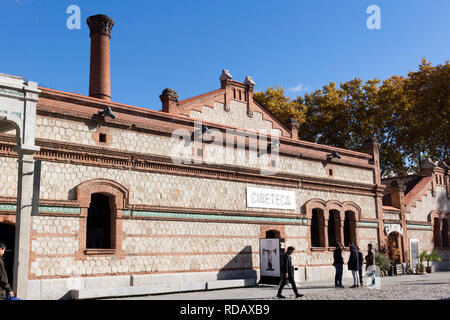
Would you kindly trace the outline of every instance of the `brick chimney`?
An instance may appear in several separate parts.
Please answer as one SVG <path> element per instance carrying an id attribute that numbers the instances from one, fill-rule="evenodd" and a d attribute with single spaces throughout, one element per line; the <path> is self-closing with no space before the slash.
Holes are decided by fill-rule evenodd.
<path id="1" fill-rule="evenodd" d="M 177 108 L 178 100 L 178 96 L 177 92 L 173 89 L 169 88 L 165 88 L 160 96 L 160 97 L 162 104 L 162 111 L 165 112 L 172 114 L 177 114 L 178 112 Z"/>
<path id="2" fill-rule="evenodd" d="M 110 64 L 110 44 L 111 32 L 114 22 L 111 18 L 105 15 L 100 14 L 98 15 L 91 16 L 87 19 L 87 23 L 90 29 L 91 47 L 90 73 L 89 96 L 109 101 L 111 100 Z"/>

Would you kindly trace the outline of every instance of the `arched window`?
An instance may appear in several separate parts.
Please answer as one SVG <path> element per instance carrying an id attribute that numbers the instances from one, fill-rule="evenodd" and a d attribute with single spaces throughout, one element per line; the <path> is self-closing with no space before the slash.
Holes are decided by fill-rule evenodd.
<path id="1" fill-rule="evenodd" d="M 356 220 L 355 213 L 351 211 L 345 211 L 344 230 L 344 246 L 348 247 L 350 243 L 352 243 L 356 244 Z"/>
<path id="2" fill-rule="evenodd" d="M 440 247 L 442 246 L 441 241 L 441 234 L 440 221 L 438 217 L 435 217 L 434 220 L 434 227 L 433 225 L 434 231 L 434 241 L 435 247 Z"/>
<path id="3" fill-rule="evenodd" d="M 313 209 L 312 212 L 311 227 L 310 232 L 311 230 L 311 246 L 314 247 L 325 247 L 324 226 L 324 214 L 323 210 L 319 209 Z"/>
<path id="4" fill-rule="evenodd" d="M 91 196 L 91 201 L 88 209 L 87 222 L 86 245 L 86 249 L 112 249 L 111 232 L 112 226 L 110 199 L 108 196 L 100 193 L 93 193 Z"/>
<path id="5" fill-rule="evenodd" d="M 340 240 L 340 226 L 339 211 L 335 210 L 330 210 L 329 212 L 328 227 L 328 246 L 331 247 L 335 247 L 336 243 L 341 241 Z"/>
<path id="6" fill-rule="evenodd" d="M 449 241 L 449 235 L 448 222 L 447 218 L 444 218 L 442 221 L 442 247 L 448 247 L 450 246 Z"/>

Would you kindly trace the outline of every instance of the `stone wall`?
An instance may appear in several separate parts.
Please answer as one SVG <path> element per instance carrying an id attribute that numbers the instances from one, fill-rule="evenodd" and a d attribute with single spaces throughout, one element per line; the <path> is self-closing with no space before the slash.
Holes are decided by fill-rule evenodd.
<path id="1" fill-rule="evenodd" d="M 198 147 L 194 144 L 188 147 L 184 147 L 184 141 L 177 139 L 147 134 L 134 131 L 114 128 L 100 129 L 109 135 L 108 143 L 102 146 L 118 150 L 168 156 L 192 161 L 193 149 Z M 84 123 L 70 120 L 37 116 L 36 134 L 37 138 L 95 146 L 100 145 L 94 138 L 94 134 L 100 130 L 99 128 L 91 127 Z M 268 168 L 270 160 L 267 154 L 258 157 L 256 151 L 246 151 L 242 149 L 233 149 L 211 144 L 204 146 L 202 161 L 206 163 L 227 164 L 253 168 Z M 321 161 L 317 161 L 279 157 L 279 162 L 277 168 L 279 172 L 291 173 L 323 178 L 329 178 L 328 171 L 323 165 Z M 343 166 L 333 164 L 333 179 L 361 183 L 372 184 L 374 180 L 374 175 L 372 170 Z M 263 123 L 272 123 L 265 120 Z"/>
<path id="2" fill-rule="evenodd" d="M 246 208 L 246 186 L 265 187 L 260 185 L 237 182 L 181 176 L 114 169 L 110 169 L 94 166 L 88 166 L 42 161 L 40 195 L 41 199 L 50 200 L 75 200 L 75 187 L 85 181 L 102 178 L 112 180 L 121 184 L 130 191 L 130 204 L 167 206 L 191 208 L 204 208 L 228 210 L 239 210 L 267 212 L 293 213 L 288 210 Z M 297 212 L 301 212 L 301 208 L 309 199 L 318 198 L 324 200 L 352 201 L 362 208 L 362 218 L 375 218 L 375 197 L 350 194 L 311 190 L 295 189 L 297 199 Z M 1 158 L 0 164 L 4 167 L 13 166 L 15 159 Z M 11 189 L 7 189 L 7 196 L 15 197 L 14 182 L 10 182 Z"/>
<path id="3" fill-rule="evenodd" d="M 216 123 L 239 128 L 251 129 L 256 131 L 263 130 L 268 134 L 271 134 L 281 136 L 281 131 L 278 129 L 273 129 L 272 122 L 267 120 L 263 120 L 263 114 L 259 112 L 253 112 L 253 116 L 249 117 L 247 113 L 247 107 L 246 103 L 238 102 L 240 101 L 231 100 L 229 112 L 225 111 L 225 106 L 221 103 L 215 102 L 213 108 L 207 106 L 203 106 L 202 111 L 190 111 L 190 117 L 196 119 L 209 122 Z"/>
<path id="4" fill-rule="evenodd" d="M 261 235 L 261 225 L 257 224 L 198 222 L 140 220 L 122 219 L 122 230 L 124 234 L 122 248 L 126 254 L 122 257 L 112 256 L 86 256 L 81 259 L 74 254 L 80 246 L 78 238 L 80 230 L 80 220 L 76 217 L 39 217 L 32 218 L 31 278 L 70 277 L 129 274 L 187 272 L 202 272 L 247 269 L 259 269 L 259 239 Z M 333 262 L 333 251 L 310 252 L 307 238 L 309 226 L 272 226 L 285 230 L 286 247 L 293 246 L 297 249 L 293 256 L 293 263 L 297 266 L 330 266 Z M 359 244 L 362 251 L 367 252 L 367 243 L 373 243 L 376 238 L 376 229 L 358 228 Z M 347 262 L 349 253 L 345 250 L 344 257 Z"/>
<path id="5" fill-rule="evenodd" d="M 411 208 L 410 213 L 407 213 L 407 220 L 428 222 L 428 216 L 431 211 L 436 210 L 443 212 L 450 212 L 450 200 L 447 196 L 447 192 L 445 187 L 441 186 L 436 186 L 435 192 L 435 196 L 433 196 L 431 190 L 427 191 L 427 195 L 422 197 L 420 201 L 416 201 L 416 206 Z"/>
<path id="6" fill-rule="evenodd" d="M 433 236 L 433 232 L 430 230 L 413 230 L 409 229 L 407 230 L 408 234 L 408 240 L 415 239 L 419 240 L 419 253 L 425 250 L 431 252 L 434 248 Z"/>
<path id="7" fill-rule="evenodd" d="M 0 157 L 0 191 L 1 189 L 0 197 L 17 197 L 18 169 L 18 163 L 16 158 L 10 158 Z"/>

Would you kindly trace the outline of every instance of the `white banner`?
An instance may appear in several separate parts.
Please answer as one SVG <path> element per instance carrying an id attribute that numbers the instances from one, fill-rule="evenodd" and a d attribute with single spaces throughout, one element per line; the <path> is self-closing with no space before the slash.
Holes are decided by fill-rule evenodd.
<path id="1" fill-rule="evenodd" d="M 296 205 L 295 192 L 291 191 L 272 189 L 267 189 L 251 187 L 247 187 L 247 207 L 260 208 L 268 208 L 279 209 L 296 210 Z"/>

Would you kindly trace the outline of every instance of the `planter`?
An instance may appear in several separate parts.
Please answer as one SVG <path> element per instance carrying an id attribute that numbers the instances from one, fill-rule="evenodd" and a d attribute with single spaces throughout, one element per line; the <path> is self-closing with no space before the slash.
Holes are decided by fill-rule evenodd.
<path id="1" fill-rule="evenodd" d="M 425 270 L 426 268 L 426 273 L 432 273 L 432 267 L 426 267 Z"/>

